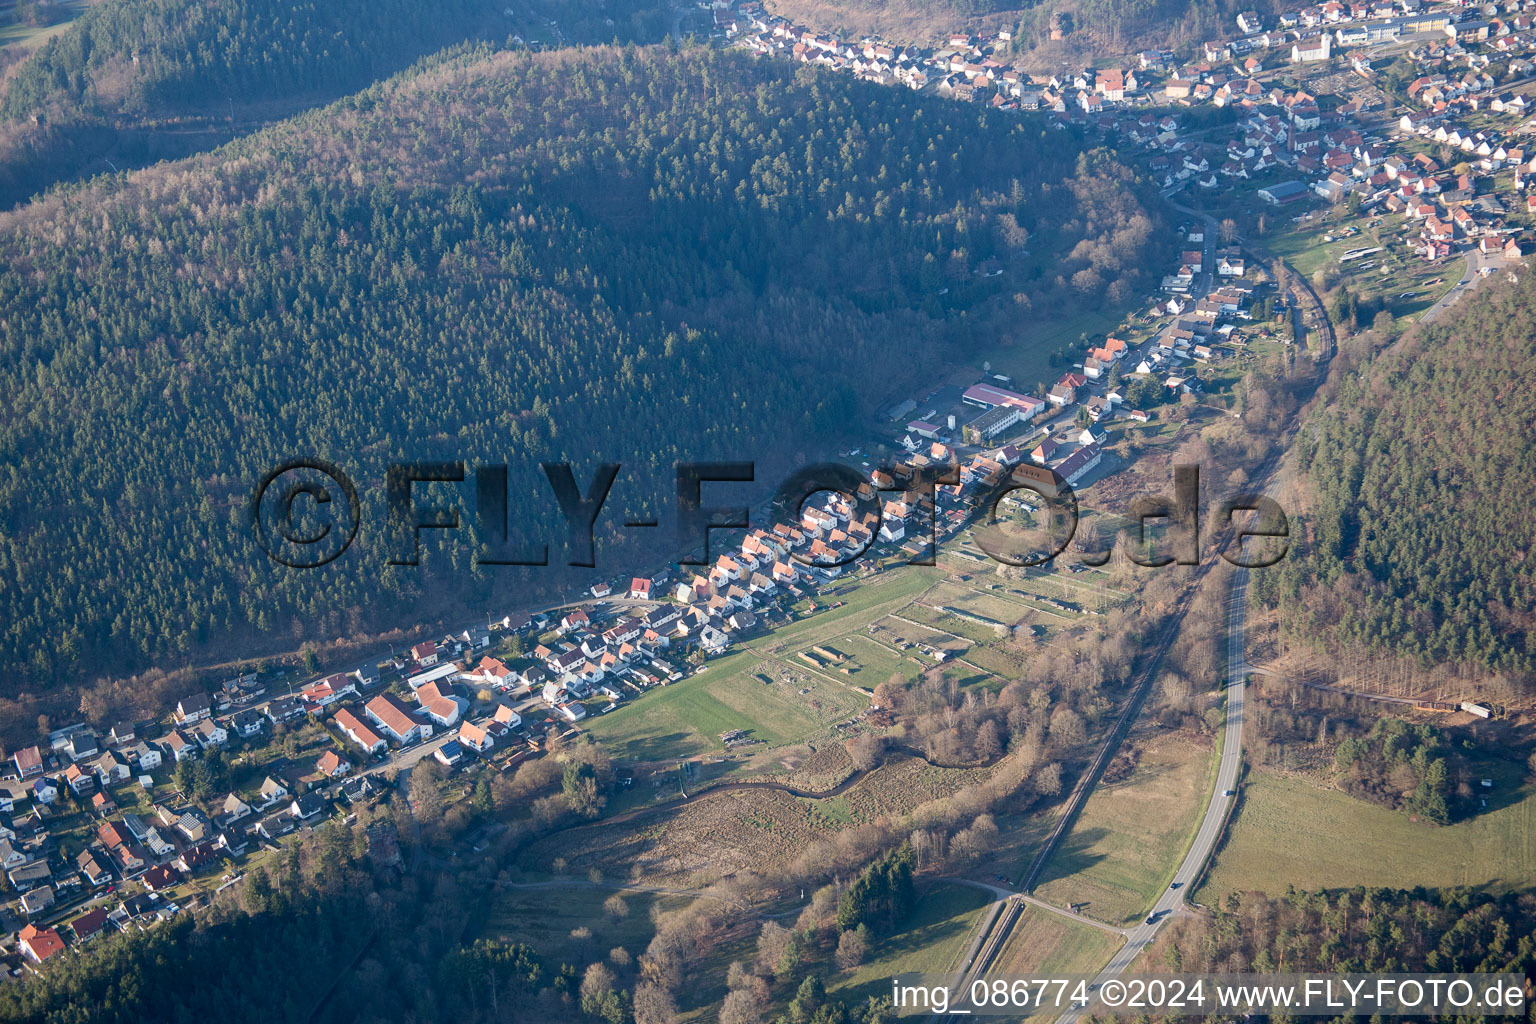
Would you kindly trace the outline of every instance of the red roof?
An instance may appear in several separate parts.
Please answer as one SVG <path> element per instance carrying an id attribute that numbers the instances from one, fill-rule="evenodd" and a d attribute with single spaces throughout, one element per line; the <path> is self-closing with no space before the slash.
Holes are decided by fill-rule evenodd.
<path id="1" fill-rule="evenodd" d="M 435 643 L 429 642 L 424 642 L 413 647 L 411 650 L 412 655 L 418 660 L 434 655 L 438 652 Z"/>
<path id="2" fill-rule="evenodd" d="M 379 736 L 349 708 L 341 708 L 334 716 L 334 721 L 357 742 L 371 749 L 384 741 Z"/>
<path id="3" fill-rule="evenodd" d="M 19 936 L 20 944 L 30 951 L 34 959 L 40 962 L 64 950 L 64 942 L 53 928 L 41 929 L 29 924 L 20 931 Z"/>
<path id="4" fill-rule="evenodd" d="M 77 938 L 83 939 L 100 931 L 107 922 L 108 916 L 104 909 L 97 907 L 71 922 L 71 927 Z"/>
<path id="5" fill-rule="evenodd" d="M 484 656 L 478 666 L 479 670 L 483 673 L 487 673 L 497 678 L 506 678 L 512 674 L 511 670 L 501 661 L 489 656 Z"/>
<path id="6" fill-rule="evenodd" d="M 366 705 L 366 709 L 381 723 L 398 737 L 403 737 L 419 726 L 410 714 L 410 710 L 396 698 L 386 693 L 375 697 Z"/>

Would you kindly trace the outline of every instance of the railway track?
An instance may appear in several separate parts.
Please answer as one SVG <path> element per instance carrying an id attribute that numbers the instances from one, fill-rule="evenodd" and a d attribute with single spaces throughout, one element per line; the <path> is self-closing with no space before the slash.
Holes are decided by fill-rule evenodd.
<path id="1" fill-rule="evenodd" d="M 1163 659 L 1183 623 L 1192 596 L 1215 559 L 1205 557 L 1197 568 L 1195 577 L 1181 597 L 1178 608 L 1160 630 L 1152 655 L 1144 664 L 1133 693 L 1089 767 L 1070 794 L 1067 805 L 1021 881 L 1020 888 L 1026 894 L 1032 891 L 1046 866 L 1139 713 Z M 968 991 L 969 984 L 986 970 L 1007 941 L 1025 905 L 1021 897 L 1009 897 L 1002 911 L 992 918 L 971 962 L 962 965 L 962 993 Z M 1286 266 L 1292 284 L 1288 290 L 1297 298 L 1309 299 L 1316 327 L 1326 341 L 1318 366 L 1318 381 L 1323 380 L 1328 362 L 1337 350 L 1337 337 L 1321 301 L 1309 283 Z M 1270 479 L 1301 424 L 1293 422 L 1261 464 L 1254 477 L 1255 482 Z M 1269 251 L 1256 246 L 1245 246 L 1250 253 L 1273 268 L 1286 265 Z M 1241 601 L 1246 591 L 1246 569 L 1235 576 L 1232 601 Z M 1230 525 L 1221 531 L 1212 550 L 1223 551 L 1233 529 Z M 1212 218 L 1172 203 L 1180 211 L 1204 218 L 1208 234 L 1217 228 Z M 1299 302 L 1292 308 L 1299 324 L 1306 326 Z"/>

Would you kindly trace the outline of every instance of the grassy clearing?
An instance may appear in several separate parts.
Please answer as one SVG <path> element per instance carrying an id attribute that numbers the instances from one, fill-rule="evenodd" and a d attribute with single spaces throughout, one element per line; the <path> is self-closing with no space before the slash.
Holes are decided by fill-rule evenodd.
<path id="1" fill-rule="evenodd" d="M 1299 889 L 1344 888 L 1357 885 L 1394 887 L 1465 885 L 1499 892 L 1536 885 L 1536 788 L 1507 783 L 1507 803 L 1492 808 L 1472 820 L 1445 827 L 1410 821 L 1407 815 L 1365 802 L 1301 778 L 1256 772 L 1243 787 L 1242 804 L 1224 846 L 1196 898 L 1208 904 L 1233 891 L 1259 890 L 1278 895 L 1291 883 Z"/>
<path id="2" fill-rule="evenodd" d="M 818 644 L 831 643 L 838 637 L 863 629 L 890 611 L 897 610 L 930 586 L 938 577 L 937 570 L 927 567 L 904 566 L 888 571 L 841 594 L 825 593 L 817 599 L 822 610 L 801 620 L 788 624 L 765 638 L 754 642 L 754 647 L 773 654 L 778 648 L 799 650 Z M 842 602 L 840 608 L 830 606 Z"/>
<path id="3" fill-rule="evenodd" d="M 898 674 L 909 680 L 917 676 L 922 667 L 917 661 L 862 632 L 849 635 L 837 641 L 840 650 L 845 651 L 860 668 L 853 678 L 859 685 L 872 687 Z"/>
<path id="4" fill-rule="evenodd" d="M 945 973 L 957 967 L 973 928 L 991 898 L 987 891 L 975 887 L 950 883 L 940 883 L 927 891 L 920 899 L 911 918 L 901 932 L 877 944 L 867 962 L 852 972 L 827 981 L 829 994 L 848 1003 L 862 1003 L 866 997 L 888 994 L 892 975 L 905 972 Z"/>
<path id="5" fill-rule="evenodd" d="M 861 708 L 865 700 L 851 688 L 816 678 L 805 664 L 796 666 L 798 687 L 782 683 L 765 684 L 757 676 L 766 663 L 750 652 L 740 651 L 711 662 L 705 672 L 655 690 L 609 714 L 589 719 L 586 729 L 606 744 L 614 757 L 625 760 L 657 760 L 710 753 L 724 749 L 717 737 L 728 730 L 740 729 L 771 746 L 801 741 Z"/>
<path id="6" fill-rule="evenodd" d="M 999 639 L 999 633 L 995 628 L 959 618 L 936 607 L 913 605 L 902 612 L 903 617 L 932 627 L 937 630 L 959 638 L 968 646 L 983 645 Z M 948 643 L 947 648 L 956 646 Z"/>
<path id="7" fill-rule="evenodd" d="M 1064 974 L 1093 973 L 1103 966 L 1120 946 L 1120 940 L 1114 935 L 1093 927 L 1035 907 L 1026 907 L 988 973 L 1000 977 L 1050 977 Z"/>
<path id="8" fill-rule="evenodd" d="M 1031 388 L 1039 382 L 1049 383 L 1059 377 L 1063 368 L 1050 363 L 1050 354 L 1063 346 L 1079 348 L 1083 334 L 1093 337 L 1113 332 L 1133 307 L 1118 307 L 1055 311 L 1051 316 L 1038 318 L 1029 325 L 1022 340 L 1006 347 L 995 347 L 987 355 L 992 372 L 1011 376 L 1021 388 Z"/>
<path id="9" fill-rule="evenodd" d="M 754 641 L 747 647 L 710 662 L 705 671 L 680 682 L 653 691 L 611 713 L 589 719 L 586 728 L 609 746 L 614 757 L 627 760 L 659 760 L 721 751 L 720 734 L 738 728 L 770 746 L 801 742 L 861 709 L 867 702 L 853 687 L 872 688 L 898 670 L 913 676 L 917 667 L 862 636 L 870 624 L 907 604 L 938 578 L 935 569 L 906 567 L 819 597 L 820 611 Z M 848 662 L 817 667 L 796 656 L 817 646 L 829 646 L 850 657 Z M 778 678 L 789 672 L 797 682 L 765 684 L 759 676 Z"/>
<path id="10" fill-rule="evenodd" d="M 558 962 L 583 963 L 606 956 L 610 949 L 621 946 L 636 956 L 645 949 L 654 933 L 650 909 L 659 903 L 661 911 L 674 911 L 689 905 L 691 898 L 629 891 L 618 892 L 630 909 L 627 917 L 616 922 L 604 912 L 603 905 L 616 891 L 594 887 L 563 885 L 548 888 L 496 890 L 492 899 L 480 903 L 485 909 L 479 935 L 530 943 L 545 956 Z M 571 933 L 578 928 L 590 928 L 591 939 L 574 938 Z"/>
<path id="11" fill-rule="evenodd" d="M 1039 895 L 1051 902 L 1085 904 L 1085 914 L 1115 924 L 1133 924 L 1164 888 L 1187 848 L 1192 833 L 1205 808 L 1213 762 L 1211 747 L 1194 745 L 1186 735 L 1166 733 L 1141 734 L 1144 746 L 1135 770 L 1123 783 L 1099 783 L 1044 873 Z"/>
<path id="12" fill-rule="evenodd" d="M 13 20 L 0 27 L 0 46 L 17 46 L 26 51 L 30 51 L 42 46 L 50 40 L 64 33 L 88 5 L 83 2 L 68 2 L 60 5 L 62 15 L 61 20 L 53 24 L 44 26 L 32 26 Z"/>

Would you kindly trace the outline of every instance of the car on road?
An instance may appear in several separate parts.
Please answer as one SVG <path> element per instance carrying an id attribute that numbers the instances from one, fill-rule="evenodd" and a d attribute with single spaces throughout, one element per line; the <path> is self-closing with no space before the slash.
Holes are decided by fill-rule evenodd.
<path id="1" fill-rule="evenodd" d="M 1175 881 L 1170 884 L 1170 890 L 1176 890 L 1180 888 L 1183 883 L 1178 881 Z"/>
<path id="2" fill-rule="evenodd" d="M 1145 919 L 1145 924 L 1151 925 L 1155 923 L 1157 919 L 1157 914 L 1150 914 Z"/>
<path id="3" fill-rule="evenodd" d="M 1224 796 L 1230 797 L 1235 795 L 1235 789 L 1228 789 L 1224 791 Z"/>

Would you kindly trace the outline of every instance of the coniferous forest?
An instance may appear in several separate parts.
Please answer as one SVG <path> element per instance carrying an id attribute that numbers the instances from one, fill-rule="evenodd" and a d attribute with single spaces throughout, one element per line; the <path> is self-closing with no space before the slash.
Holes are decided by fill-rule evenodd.
<path id="1" fill-rule="evenodd" d="M 376 531 L 323 571 L 275 567 L 255 544 L 244 509 L 259 475 L 287 456 L 320 455 L 348 470 L 381 524 L 384 464 L 398 459 L 456 458 L 514 463 L 513 523 L 557 517 L 535 462 L 570 457 L 584 487 L 599 453 L 640 477 L 624 514 L 658 514 L 672 501 L 674 460 L 763 459 L 817 450 L 923 370 L 926 359 L 1017 332 L 1022 320 L 1070 302 L 1124 297 L 1140 284 L 1156 232 L 1126 168 L 1037 122 L 709 50 L 602 49 L 554 54 L 460 52 L 201 157 L 57 191 L 4 217 L 0 317 L 4 324 L 0 599 L 8 610 L 0 651 L 5 677 L 34 689 L 71 678 L 115 674 L 212 650 L 238 657 L 248 639 L 336 638 L 399 616 L 431 595 L 434 614 L 527 596 L 525 579 L 470 573 L 470 544 L 446 544 L 431 573 L 386 571 Z"/>
<path id="2" fill-rule="evenodd" d="M 1278 566 L 1256 577 L 1259 594 L 1281 606 L 1283 627 L 1298 641 L 1415 657 L 1426 663 L 1461 663 L 1521 680 L 1536 670 L 1536 579 L 1529 561 L 1531 538 L 1527 496 L 1536 480 L 1536 423 L 1523 396 L 1536 394 L 1536 344 L 1529 327 L 1536 310 L 1536 283 L 1523 274 L 1519 283 L 1488 290 L 1433 327 L 1417 329 L 1357 373 L 1340 374 L 1334 399 L 1301 436 L 1298 451 L 1310 505 L 1305 523 L 1309 540 Z"/>
<path id="3" fill-rule="evenodd" d="M 665 17 L 650 0 L 529 0 L 513 8 L 478 0 L 444 0 L 440 3 L 259 0 L 231 0 L 215 5 L 184 0 L 112 0 L 88 7 L 66 30 L 20 62 L 0 88 L 0 201 L 20 201 L 51 183 L 118 167 L 139 166 L 214 145 L 292 111 L 326 102 L 387 76 L 444 47 L 478 39 L 500 42 L 517 38 L 516 29 L 557 17 L 562 40 L 581 43 L 654 42 L 665 34 Z"/>

